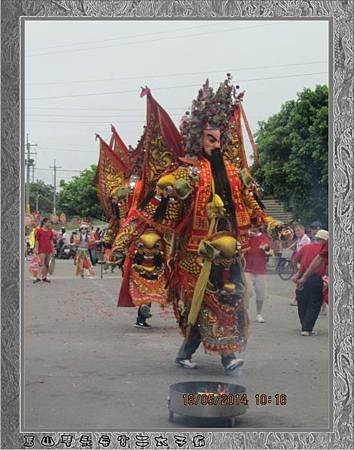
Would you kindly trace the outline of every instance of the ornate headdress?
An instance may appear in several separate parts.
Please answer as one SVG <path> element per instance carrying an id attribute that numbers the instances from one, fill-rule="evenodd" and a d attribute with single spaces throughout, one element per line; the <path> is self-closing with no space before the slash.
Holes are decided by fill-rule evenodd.
<path id="1" fill-rule="evenodd" d="M 84 220 L 80 220 L 78 221 L 79 227 L 80 229 L 84 228 L 88 229 L 90 225 L 89 224 L 89 223 Z"/>
<path id="2" fill-rule="evenodd" d="M 236 94 L 236 87 L 231 84 L 231 75 L 227 73 L 227 79 L 221 83 L 219 87 L 215 93 L 209 85 L 209 80 L 207 79 L 204 85 L 199 91 L 197 99 L 193 101 L 190 114 L 186 114 L 182 119 L 180 128 L 186 153 L 195 155 L 201 152 L 201 141 L 202 131 L 206 129 L 220 129 L 221 133 L 221 145 L 223 149 L 227 148 L 231 141 L 231 137 L 229 129 L 229 122 L 235 104 L 238 100 Z"/>

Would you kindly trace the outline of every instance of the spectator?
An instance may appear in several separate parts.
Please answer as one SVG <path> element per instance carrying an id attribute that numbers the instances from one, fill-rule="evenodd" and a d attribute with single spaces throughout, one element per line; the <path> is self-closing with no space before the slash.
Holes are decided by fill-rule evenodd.
<path id="1" fill-rule="evenodd" d="M 54 245 L 53 238 L 54 240 L 54 234 L 51 228 L 51 224 L 48 218 L 43 218 L 41 229 L 38 229 L 35 235 L 35 254 L 38 254 L 40 258 L 40 272 L 43 282 L 50 283 L 50 281 L 47 277 L 48 273 L 49 263 L 51 256 L 55 254 Z M 37 277 L 32 283 L 38 283 L 41 279 Z"/>
<path id="2" fill-rule="evenodd" d="M 294 228 L 295 236 L 296 236 L 295 247 L 295 251 L 297 252 L 305 245 L 307 245 L 311 243 L 311 239 L 306 235 L 304 226 L 300 224 L 296 224 Z"/>
<path id="3" fill-rule="evenodd" d="M 313 261 L 308 269 L 304 275 L 297 282 L 299 287 L 301 288 L 306 279 L 313 274 L 316 269 L 321 265 L 324 260 L 327 267 L 327 275 L 328 273 L 328 240 L 322 244 L 320 253 Z M 322 304 L 321 309 L 320 315 L 327 315 L 328 291 L 328 275 L 323 276 L 324 286 L 324 300 Z"/>
<path id="4" fill-rule="evenodd" d="M 29 246 L 29 254 L 32 255 L 34 251 L 36 241 L 35 236 L 37 232 L 40 228 L 39 225 L 35 225 L 37 226 L 33 227 L 29 235 L 29 240 L 28 238 Z"/>
<path id="5" fill-rule="evenodd" d="M 327 269 L 326 271 L 328 274 L 328 239 L 323 242 L 322 242 L 319 254 L 315 257 L 305 272 L 302 276 L 298 278 L 297 283 L 298 289 L 302 289 L 303 285 L 307 281 L 309 277 L 313 275 L 320 266 L 324 263 L 325 263 Z"/>
<path id="6" fill-rule="evenodd" d="M 38 279 L 39 279 L 40 263 L 40 259 L 38 255 L 36 255 L 31 258 L 31 259 L 29 267 L 29 270 L 33 277 L 33 282 Z"/>
<path id="7" fill-rule="evenodd" d="M 95 231 L 94 236 L 95 240 L 98 240 L 96 241 L 100 240 L 101 236 L 101 231 L 99 227 L 97 227 Z"/>
<path id="8" fill-rule="evenodd" d="M 272 251 L 273 249 L 274 256 L 279 257 L 277 258 L 281 257 L 282 249 L 282 243 L 280 239 L 273 238 L 271 245 Z"/>
<path id="9" fill-rule="evenodd" d="M 298 302 L 298 313 L 302 329 L 301 336 L 308 336 L 316 334 L 313 330 L 314 325 L 318 317 L 321 307 L 323 299 L 323 282 L 322 277 L 327 274 L 328 252 L 328 231 L 324 230 L 319 230 L 315 235 L 316 242 L 305 246 L 298 252 L 293 255 L 293 260 L 300 264 L 298 277 L 296 294 Z M 327 247 L 327 259 L 323 256 Z"/>
<path id="10" fill-rule="evenodd" d="M 317 221 L 315 221 L 311 223 L 310 228 L 310 238 L 311 242 L 314 242 L 315 240 L 315 236 L 317 232 L 321 229 L 322 229 L 322 225 L 321 222 Z"/>
<path id="11" fill-rule="evenodd" d="M 245 271 L 249 280 L 253 285 L 256 299 L 256 308 L 257 312 L 256 319 L 257 323 L 264 323 L 264 319 L 261 314 L 266 295 L 267 288 L 266 283 L 266 263 L 267 255 L 269 255 L 271 239 L 266 234 L 262 233 L 260 225 L 252 224 L 250 231 L 249 245 L 250 249 L 245 256 L 246 264 Z"/>
<path id="12" fill-rule="evenodd" d="M 59 239 L 63 242 L 63 245 L 67 245 L 70 244 L 70 240 L 65 228 L 66 227 L 62 227 L 59 235 Z"/>
<path id="13" fill-rule="evenodd" d="M 74 244 L 76 240 L 77 236 L 77 231 L 73 230 L 75 231 L 72 231 L 70 238 L 70 244 Z"/>
<path id="14" fill-rule="evenodd" d="M 88 251 L 90 260 L 92 265 L 95 266 L 97 258 L 96 257 L 96 251 L 97 241 L 94 233 L 91 227 L 89 227 L 88 232 Z"/>
<path id="15" fill-rule="evenodd" d="M 309 237 L 305 234 L 305 230 L 304 226 L 300 224 L 296 224 L 294 227 L 295 237 L 296 235 L 296 240 L 293 245 L 295 249 L 295 252 L 297 252 L 305 245 L 307 245 L 311 243 L 311 241 Z M 297 306 L 297 301 L 296 296 L 295 299 L 289 304 L 292 306 Z"/>
<path id="16" fill-rule="evenodd" d="M 66 231 L 67 230 L 63 227 L 61 227 L 61 230 L 58 235 L 57 240 L 57 255 L 58 253 L 61 257 L 62 249 L 67 243 L 68 237 Z"/>
<path id="17" fill-rule="evenodd" d="M 27 261 L 27 256 L 28 258 L 30 248 L 29 245 L 29 239 L 28 232 L 26 229 L 25 236 L 25 261 Z"/>

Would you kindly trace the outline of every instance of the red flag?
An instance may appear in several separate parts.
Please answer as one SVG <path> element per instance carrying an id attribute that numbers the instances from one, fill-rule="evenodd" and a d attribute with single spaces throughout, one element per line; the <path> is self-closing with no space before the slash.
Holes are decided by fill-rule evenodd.
<path id="1" fill-rule="evenodd" d="M 146 86 L 144 87 L 146 88 L 141 87 L 142 91 L 141 89 L 140 97 L 145 97 L 143 96 L 147 95 L 151 93 L 150 89 Z"/>
<path id="2" fill-rule="evenodd" d="M 125 172 L 125 176 L 128 176 L 130 173 L 134 162 L 126 146 L 113 125 L 111 125 L 112 136 L 110 142 L 110 147 L 113 151 L 119 158 L 122 162 L 126 168 Z"/>
<path id="3" fill-rule="evenodd" d="M 240 169 L 248 168 L 248 164 L 244 144 L 241 122 L 241 115 L 240 104 L 237 104 L 234 109 L 234 111 L 230 119 L 230 129 L 232 137 L 232 144 L 229 149 L 225 154 L 226 159 L 228 159 L 232 164 L 236 164 Z"/>
<path id="4" fill-rule="evenodd" d="M 121 179 L 123 183 L 124 175 L 129 172 L 129 169 L 119 157 L 101 137 L 97 133 L 95 138 L 98 138 L 100 142 L 100 151 L 99 160 L 96 173 L 96 182 L 97 192 L 100 204 L 105 213 L 107 218 L 110 219 L 114 213 L 110 196 L 108 179 L 112 179 L 112 177 L 118 180 Z"/>
<path id="5" fill-rule="evenodd" d="M 170 168 L 173 163 L 177 162 L 178 157 L 183 156 L 184 154 L 181 142 L 181 138 L 180 134 L 169 115 L 153 97 L 149 89 L 145 88 L 149 91 L 143 94 L 147 96 L 147 125 L 142 140 L 142 147 L 146 150 L 144 159 L 143 170 L 143 177 L 149 183 L 154 180 L 158 179 L 161 174 Z"/>

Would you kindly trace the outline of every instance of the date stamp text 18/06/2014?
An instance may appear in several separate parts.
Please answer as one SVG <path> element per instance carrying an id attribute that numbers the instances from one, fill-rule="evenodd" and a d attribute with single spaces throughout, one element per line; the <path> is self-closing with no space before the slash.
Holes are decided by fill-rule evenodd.
<path id="1" fill-rule="evenodd" d="M 222 406 L 237 405 L 249 405 L 249 400 L 247 394 L 221 393 L 193 393 L 188 394 L 183 394 L 183 401 L 185 406 L 208 405 L 218 405 Z M 269 405 L 284 406 L 287 404 L 287 395 L 283 393 L 278 393 L 274 395 L 270 395 L 263 393 L 257 394 L 254 395 L 254 402 L 256 406 L 265 406 Z"/>

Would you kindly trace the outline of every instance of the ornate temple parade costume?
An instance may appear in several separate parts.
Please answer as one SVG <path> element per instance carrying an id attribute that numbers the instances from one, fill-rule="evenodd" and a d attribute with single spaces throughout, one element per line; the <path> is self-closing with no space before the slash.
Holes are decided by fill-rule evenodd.
<path id="1" fill-rule="evenodd" d="M 75 257 L 76 267 L 76 271 L 75 269 L 76 276 L 80 276 L 83 278 L 86 272 L 91 276 L 95 276 L 95 272 L 92 266 L 90 259 L 88 250 L 90 242 L 94 239 L 88 228 L 88 224 L 81 222 L 80 227 L 79 233 L 74 240 L 74 242 L 78 247 Z"/>
<path id="2" fill-rule="evenodd" d="M 107 216 L 112 218 L 110 223 L 119 223 L 119 232 L 114 238 L 113 233 L 115 229 L 111 228 L 112 232 L 109 236 L 109 241 L 113 246 L 114 254 L 119 256 L 122 265 L 123 279 L 119 297 L 118 306 L 123 307 L 139 306 L 136 325 L 147 328 L 146 318 L 151 317 L 150 307 L 153 302 L 165 307 L 168 297 L 166 287 L 169 274 L 167 263 L 172 234 L 167 235 L 164 231 L 160 233 L 156 231 L 153 225 L 141 220 L 141 213 L 139 206 L 144 198 L 152 193 L 157 181 L 162 173 L 170 168 L 181 154 L 180 135 L 169 116 L 155 100 L 148 89 L 144 89 L 141 96 L 147 95 L 147 123 L 142 137 L 135 151 L 129 153 L 130 158 L 126 157 L 125 147 L 116 130 L 112 127 L 113 135 L 109 146 L 100 138 L 101 157 L 99 167 L 97 172 L 98 190 L 102 197 L 101 204 Z M 130 184 L 134 184 L 134 190 L 130 191 L 127 202 L 129 209 L 128 213 L 117 218 L 117 213 L 106 207 L 107 200 L 122 192 L 118 203 L 122 206 L 122 198 Z M 116 171 L 116 177 L 111 178 L 117 185 L 112 184 L 109 174 Z M 109 157 L 109 162 L 103 159 Z M 174 214 L 171 208 L 169 213 Z"/>
<path id="3" fill-rule="evenodd" d="M 138 305 L 140 294 L 142 298 L 149 285 L 142 283 L 143 292 L 135 292 L 138 285 L 135 270 L 145 275 L 161 270 L 166 280 L 167 291 L 163 292 L 160 285 L 155 286 L 156 290 L 148 295 L 152 299 L 156 295 L 166 295 L 173 304 L 175 316 L 185 338 L 177 356 L 176 363 L 184 367 L 194 368 L 191 357 L 201 342 L 208 353 L 220 354 L 224 368 L 231 371 L 243 362 L 234 356 L 245 348 L 248 332 L 248 319 L 245 301 L 246 286 L 243 268 L 243 255 L 248 249 L 248 232 L 252 219 L 264 224 L 270 233 L 280 232 L 280 223 L 267 216 L 257 193 L 257 186 L 249 172 L 242 139 L 240 118 L 243 113 L 241 102 L 244 93 L 237 94 L 229 76 L 215 93 L 207 81 L 192 104 L 191 113 L 183 117 L 181 125 L 182 147 L 179 147 L 179 135 L 173 131 L 173 124 L 164 110 L 156 107 L 148 90 L 148 99 L 158 112 L 157 119 L 149 121 L 143 137 L 145 145 L 144 171 L 136 200 L 132 204 L 126 221 L 117 236 L 113 246 L 116 253 L 126 256 L 124 267 L 124 277 L 118 306 Z M 157 259 L 151 258 L 163 247 L 164 270 L 158 268 Z M 160 245 L 154 250 L 154 242 Z M 149 240 L 145 234 L 151 233 Z"/>
<path id="4" fill-rule="evenodd" d="M 99 201 L 107 219 L 109 220 L 109 225 L 104 237 L 105 244 L 112 244 L 117 233 L 122 219 L 126 218 L 128 213 L 131 194 L 129 184 L 130 174 L 132 170 L 133 161 L 129 161 L 129 152 L 112 125 L 112 130 L 111 147 L 98 135 L 95 136 L 99 140 L 100 146 L 100 153 L 96 176 L 96 184 Z"/>

